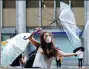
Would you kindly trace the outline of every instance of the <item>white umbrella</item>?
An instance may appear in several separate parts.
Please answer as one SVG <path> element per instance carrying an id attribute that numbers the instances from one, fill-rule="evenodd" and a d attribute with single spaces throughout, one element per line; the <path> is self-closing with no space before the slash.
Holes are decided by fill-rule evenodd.
<path id="1" fill-rule="evenodd" d="M 22 52 L 24 52 L 25 49 L 29 42 L 28 38 L 26 41 L 24 38 L 25 35 L 26 37 L 26 38 L 30 36 L 31 33 L 21 33 L 23 34 L 19 34 L 12 38 L 8 40 L 10 41 L 6 41 L 8 42 L 5 47 L 1 50 L 1 65 L 4 66 L 9 66 Z"/>
<path id="2" fill-rule="evenodd" d="M 1 50 L 3 50 L 6 45 L 7 45 L 10 40 L 11 39 L 8 39 L 4 41 L 1 41 L 0 45 L 1 43 Z"/>
<path id="3" fill-rule="evenodd" d="M 72 45 L 75 47 L 78 47 L 81 46 L 81 41 L 78 35 L 76 34 L 79 33 L 80 29 L 76 26 L 76 21 L 75 21 L 75 18 L 74 15 L 72 11 L 70 5 L 66 4 L 66 3 L 60 2 L 60 8 L 62 10 L 60 15 L 59 18 L 61 22 L 61 24 L 63 26 L 63 28 L 66 33 Z M 63 10 L 62 9 L 63 9 Z"/>

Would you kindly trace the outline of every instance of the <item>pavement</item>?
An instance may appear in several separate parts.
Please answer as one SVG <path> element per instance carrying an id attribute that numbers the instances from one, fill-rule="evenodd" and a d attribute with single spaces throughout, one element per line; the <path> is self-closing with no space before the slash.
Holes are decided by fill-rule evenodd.
<path id="1" fill-rule="evenodd" d="M 77 60 L 65 60 L 63 61 L 62 62 L 62 67 L 60 68 L 79 68 L 77 65 L 78 61 L 77 63 Z M 57 61 L 53 60 L 51 66 L 51 68 L 57 68 L 56 62 Z M 10 67 L 0 67 L 1 68 L 23 68 L 21 66 L 17 66 L 13 67 L 9 66 Z M 84 66 L 81 68 L 85 68 L 89 69 L 89 66 L 82 65 Z"/>
<path id="2" fill-rule="evenodd" d="M 80 68 L 78 66 L 63 66 L 61 68 Z M 15 66 L 15 67 L 0 67 L 0 68 L 23 68 L 21 66 Z M 57 66 L 56 65 L 51 66 L 51 68 L 57 68 Z M 84 66 L 82 68 L 86 68 L 89 69 L 89 66 Z M 60 67 L 59 68 L 60 68 Z"/>
<path id="3" fill-rule="evenodd" d="M 77 60 L 64 60 L 62 61 L 62 67 L 61 68 L 80 68 L 78 67 L 78 61 Z M 56 61 L 55 60 L 52 61 L 51 68 L 57 68 Z M 89 66 L 85 66 L 84 64 L 82 68 L 88 68 L 89 69 Z M 59 68 L 60 68 L 60 67 Z"/>

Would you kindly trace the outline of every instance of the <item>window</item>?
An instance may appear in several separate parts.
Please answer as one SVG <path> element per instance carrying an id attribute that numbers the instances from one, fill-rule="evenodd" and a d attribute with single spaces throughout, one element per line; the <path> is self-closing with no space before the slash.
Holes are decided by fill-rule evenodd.
<path id="1" fill-rule="evenodd" d="M 27 5 L 26 3 L 27 7 L 28 8 L 38 8 L 39 6 L 39 0 L 28 0 L 26 1 Z M 45 4 L 47 8 L 53 8 L 54 6 L 54 0 L 43 0 L 42 3 L 42 8 L 44 5 Z"/>
<path id="2" fill-rule="evenodd" d="M 56 0 L 56 6 L 59 7 L 60 7 L 60 2 L 65 2 L 63 3 L 69 4 L 69 0 Z"/>
<path id="3" fill-rule="evenodd" d="M 84 0 L 71 0 L 71 6 L 74 7 L 84 7 Z"/>
<path id="4" fill-rule="evenodd" d="M 48 8 L 53 8 L 54 6 L 54 0 L 47 0 L 49 1 L 45 0 L 47 1 L 43 0 L 45 1 L 43 2 L 46 6 Z M 43 6 L 43 5 L 42 4 L 42 6 Z"/>
<path id="5" fill-rule="evenodd" d="M 26 0 L 26 7 L 29 8 L 38 8 L 39 6 L 39 0 Z"/>
<path id="6" fill-rule="evenodd" d="M 15 34 L 11 34 L 7 33 L 9 34 L 1 34 L 1 41 L 4 41 L 13 37 L 14 35 L 15 37 Z"/>
<path id="7" fill-rule="evenodd" d="M 16 0 L 3 0 L 3 8 L 15 8 L 16 6 Z"/>
<path id="8" fill-rule="evenodd" d="M 74 7 L 84 7 L 84 0 L 71 0 L 71 6 Z M 65 2 L 63 3 L 69 4 L 69 0 L 56 0 L 57 2 L 56 1 L 57 7 L 60 7 L 60 2 Z"/>

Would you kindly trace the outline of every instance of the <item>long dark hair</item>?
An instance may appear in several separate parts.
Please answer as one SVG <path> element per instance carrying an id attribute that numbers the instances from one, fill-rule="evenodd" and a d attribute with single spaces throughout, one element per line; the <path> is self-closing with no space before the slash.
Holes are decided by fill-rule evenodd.
<path id="1" fill-rule="evenodd" d="M 40 34 L 40 42 L 41 42 L 41 47 L 43 51 L 47 58 L 50 58 L 53 57 L 53 56 L 56 57 L 57 53 L 56 47 L 54 46 L 53 42 L 50 43 L 46 43 L 44 39 L 44 34 L 49 32 L 43 32 Z M 49 33 L 49 34 L 51 34 Z M 47 51 L 49 51 L 47 52 Z M 48 52 L 50 52 L 48 53 Z"/>

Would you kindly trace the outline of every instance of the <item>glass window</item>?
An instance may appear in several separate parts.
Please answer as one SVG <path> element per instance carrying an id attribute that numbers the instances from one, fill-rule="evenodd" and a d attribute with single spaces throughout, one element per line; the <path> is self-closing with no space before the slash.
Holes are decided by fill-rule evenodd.
<path id="1" fill-rule="evenodd" d="M 13 37 L 15 35 L 13 34 L 2 34 L 1 37 L 1 41 L 4 41 Z"/>
<path id="2" fill-rule="evenodd" d="M 47 8 L 53 8 L 54 6 L 54 0 L 47 0 L 49 1 L 45 0 L 47 1 L 43 0 L 45 1 L 41 3 L 43 3 L 43 6 L 45 4 Z"/>
<path id="3" fill-rule="evenodd" d="M 38 8 L 39 6 L 39 0 L 28 0 L 26 1 L 27 5 L 26 3 L 27 7 L 28 8 Z M 54 6 L 54 0 L 42 0 L 42 7 L 44 7 L 44 3 L 47 7 L 48 8 L 53 8 Z"/>
<path id="4" fill-rule="evenodd" d="M 74 7 L 84 7 L 84 0 L 71 0 L 71 6 Z"/>
<path id="5" fill-rule="evenodd" d="M 39 7 L 39 0 L 26 0 L 26 7 L 29 8 L 35 8 Z"/>
<path id="6" fill-rule="evenodd" d="M 1 35 L 1 41 L 4 41 L 10 38 L 10 36 L 6 35 Z"/>
<path id="7" fill-rule="evenodd" d="M 71 0 L 71 6 L 74 7 L 84 7 L 84 0 Z M 65 2 L 63 3 L 69 4 L 69 0 L 56 0 L 57 2 L 56 1 L 57 7 L 60 7 L 60 2 Z"/>
<path id="8" fill-rule="evenodd" d="M 16 0 L 3 0 L 3 8 L 16 8 Z"/>

